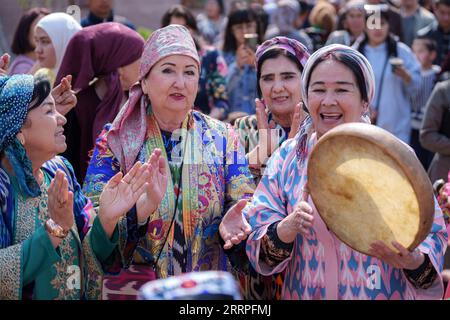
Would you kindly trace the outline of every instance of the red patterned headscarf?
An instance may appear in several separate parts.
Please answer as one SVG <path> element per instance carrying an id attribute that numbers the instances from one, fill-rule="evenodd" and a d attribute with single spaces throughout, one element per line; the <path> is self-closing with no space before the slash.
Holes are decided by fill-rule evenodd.
<path id="1" fill-rule="evenodd" d="M 114 121 L 108 135 L 108 143 L 112 151 L 118 160 L 122 169 L 126 172 L 131 169 L 144 142 L 146 132 L 147 102 L 146 97 L 142 90 L 141 85 L 137 83 L 130 91 L 130 97 Z M 176 55 L 184 55 L 193 58 L 196 62 L 200 71 L 200 59 L 192 37 L 188 29 L 180 25 L 169 25 L 169 26 L 156 30 L 151 36 L 145 45 L 140 67 L 139 76 L 141 81 L 145 78 L 156 63 L 167 56 Z"/>

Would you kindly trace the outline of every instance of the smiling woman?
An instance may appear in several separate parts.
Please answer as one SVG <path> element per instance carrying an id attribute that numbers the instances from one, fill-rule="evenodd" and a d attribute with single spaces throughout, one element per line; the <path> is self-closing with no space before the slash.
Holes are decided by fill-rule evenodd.
<path id="1" fill-rule="evenodd" d="M 248 159 L 256 182 L 258 182 L 263 172 L 260 166 L 265 164 L 268 158 L 286 139 L 294 137 L 298 131 L 300 123 L 305 115 L 301 105 L 301 76 L 309 54 L 308 50 L 299 41 L 283 37 L 276 37 L 266 41 L 256 51 L 257 81 L 257 89 L 260 99 L 256 100 L 257 111 L 255 115 L 243 117 L 236 120 L 234 126 L 237 130 Z"/>
<path id="2" fill-rule="evenodd" d="M 153 270 L 162 278 L 192 271 L 211 270 L 229 270 L 230 265 L 220 243 L 218 228 L 223 216 L 227 210 L 242 209 L 245 200 L 233 207 L 239 199 L 251 197 L 254 185 L 239 144 L 238 138 L 230 126 L 194 110 L 193 104 L 197 94 L 200 70 L 200 60 L 193 40 L 187 28 L 179 25 L 170 25 L 155 31 L 145 45 L 139 72 L 139 84 L 131 88 L 130 97 L 112 124 L 107 126 L 98 139 L 86 176 L 84 189 L 97 206 L 100 192 L 105 182 L 119 172 L 128 172 L 134 163 L 150 161 L 157 168 L 159 173 L 148 187 L 145 195 L 121 222 L 120 249 L 116 251 L 115 259 L 105 266 L 104 297 L 110 299 L 115 298 L 107 293 L 110 288 L 120 292 L 122 298 L 136 298 L 137 291 L 128 291 L 130 281 L 138 281 L 137 287 L 142 284 L 142 278 L 126 279 L 126 269 L 131 265 L 133 270 L 147 274 Z M 162 159 L 159 164 L 154 162 L 152 153 L 155 148 L 162 149 Z M 124 271 L 113 281 L 111 273 L 115 273 L 122 267 Z"/>
<path id="3" fill-rule="evenodd" d="M 257 89 L 261 99 L 256 101 L 257 111 L 256 115 L 243 117 L 236 120 L 234 125 L 238 132 L 241 142 L 244 146 L 250 169 L 257 184 L 264 173 L 264 166 L 269 156 L 286 140 L 295 136 L 298 131 L 301 121 L 305 115 L 301 107 L 301 75 L 309 55 L 307 49 L 298 41 L 284 37 L 277 37 L 266 41 L 257 50 L 256 55 L 257 79 Z M 279 298 L 283 279 L 281 274 L 268 277 L 259 276 L 244 258 L 239 262 L 243 295 L 245 299 L 270 300 Z M 222 230 L 227 230 L 233 227 L 234 222 L 227 215 L 221 223 Z"/>
<path id="4" fill-rule="evenodd" d="M 50 84 L 47 80 L 35 79 L 30 75 L 17 75 L 10 77 L 0 76 L 0 115 L 1 119 L 0 134 L 0 240 L 0 299 L 64 299 L 99 298 L 96 279 L 102 274 L 98 264 L 108 257 L 117 245 L 117 221 L 137 200 L 149 175 L 148 164 L 134 166 L 126 176 L 116 175 L 106 185 L 101 195 L 98 216 L 94 212 L 91 201 L 83 195 L 75 177 L 71 165 L 63 158 L 55 155 L 67 149 L 63 129 L 66 120 L 56 109 L 54 100 L 50 93 Z M 80 272 L 86 268 L 90 269 L 88 273 Z"/>
<path id="5" fill-rule="evenodd" d="M 374 95 L 374 76 L 369 62 L 356 50 L 340 45 L 331 45 L 318 50 L 309 58 L 302 75 L 302 91 L 303 99 L 311 115 L 303 124 L 296 138 L 288 141 L 274 153 L 267 165 L 267 175 L 263 176 L 251 202 L 243 211 L 253 230 L 247 242 L 247 254 L 255 270 L 264 276 L 284 272 L 282 299 L 440 299 L 443 294 L 443 282 L 440 274 L 448 237 L 440 208 L 436 205 L 432 231 L 418 248 L 411 252 L 397 243 L 392 244 L 399 252 L 395 252 L 380 241 L 373 243 L 369 255 L 357 252 L 339 240 L 328 228 L 317 212 L 307 189 L 307 171 L 309 156 L 313 147 L 324 134 L 342 123 L 364 122 L 368 106 Z"/>
<path id="6" fill-rule="evenodd" d="M 305 79 L 308 99 L 308 109 L 312 118 L 317 138 L 320 138 L 324 133 L 342 123 L 355 122 L 359 122 L 363 116 L 368 114 L 368 94 L 362 73 L 358 72 L 351 60 L 342 55 L 337 54 L 335 58 L 331 59 L 327 57 L 317 59 L 310 69 L 314 69 L 314 73 L 309 73 L 310 77 Z"/>

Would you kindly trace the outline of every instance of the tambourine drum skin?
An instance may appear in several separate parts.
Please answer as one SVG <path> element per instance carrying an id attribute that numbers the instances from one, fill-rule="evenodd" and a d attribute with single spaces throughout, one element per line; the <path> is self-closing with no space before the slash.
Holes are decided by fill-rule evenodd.
<path id="1" fill-rule="evenodd" d="M 334 128 L 321 137 L 312 152 L 308 164 L 308 187 L 313 201 L 320 215 L 330 230 L 342 241 L 355 250 L 368 255 L 370 244 L 380 239 L 395 251 L 399 252 L 391 245 L 394 240 L 410 250 L 415 249 L 427 236 L 431 230 L 434 217 L 434 202 L 432 186 L 426 173 L 413 152 L 402 142 L 388 132 L 376 126 L 360 123 L 347 123 Z"/>

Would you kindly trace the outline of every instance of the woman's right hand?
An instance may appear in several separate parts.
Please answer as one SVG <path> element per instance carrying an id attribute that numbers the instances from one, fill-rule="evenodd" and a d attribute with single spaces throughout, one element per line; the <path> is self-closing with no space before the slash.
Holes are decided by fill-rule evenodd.
<path id="1" fill-rule="evenodd" d="M 156 148 L 153 152 L 149 159 L 148 164 L 149 180 L 148 178 L 144 193 L 141 195 L 136 204 L 137 214 L 139 223 L 145 222 L 150 215 L 157 209 L 165 194 L 168 181 L 168 170 L 160 149 Z"/>
<path id="2" fill-rule="evenodd" d="M 254 54 L 244 43 L 237 48 L 236 55 L 236 60 L 237 66 L 241 69 L 245 66 L 243 65 L 248 65 L 252 67 L 254 66 L 254 58 L 255 60 Z"/>
<path id="3" fill-rule="evenodd" d="M 258 167 L 267 162 L 267 160 L 276 149 L 278 147 L 280 136 L 279 138 L 278 132 L 274 130 L 276 127 L 275 123 L 272 119 L 269 123 L 264 103 L 259 99 L 255 99 L 255 103 L 256 111 L 255 113 L 257 121 L 259 140 L 259 144 L 254 149 L 250 151 L 248 156 L 249 164 Z"/>
<path id="4" fill-rule="evenodd" d="M 298 234 L 300 234 L 306 237 L 310 235 L 310 228 L 312 228 L 314 223 L 313 209 L 312 208 L 307 201 L 309 195 L 305 188 L 301 200 L 297 205 L 294 210 L 277 225 L 277 232 L 279 239 L 285 243 L 291 243 L 294 241 Z"/>
<path id="5" fill-rule="evenodd" d="M 291 131 L 289 132 L 288 139 L 294 138 L 300 130 L 300 126 L 303 120 L 307 117 L 307 113 L 303 110 L 303 102 L 299 102 L 295 107 L 293 117 L 292 115 L 291 127 Z"/>
<path id="6" fill-rule="evenodd" d="M 124 177 L 121 171 L 111 178 L 103 189 L 99 201 L 99 212 L 98 216 L 105 232 L 110 237 L 111 237 L 120 218 L 124 216 L 136 203 L 139 198 L 143 193 L 149 176 L 148 167 L 147 163 L 142 164 L 139 160 Z"/>
<path id="7" fill-rule="evenodd" d="M 60 226 L 66 231 L 70 230 L 74 224 L 73 203 L 73 194 L 68 188 L 68 181 L 63 172 L 59 169 L 58 169 L 55 176 L 52 181 L 48 189 L 48 212 L 50 217 L 54 222 Z"/>

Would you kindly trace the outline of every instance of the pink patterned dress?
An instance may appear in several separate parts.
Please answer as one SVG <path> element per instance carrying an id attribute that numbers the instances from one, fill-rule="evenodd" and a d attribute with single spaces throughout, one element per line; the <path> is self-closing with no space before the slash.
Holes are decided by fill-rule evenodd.
<path id="1" fill-rule="evenodd" d="M 315 221 L 309 237 L 297 236 L 292 249 L 284 259 L 276 264 L 269 264 L 265 258 L 266 242 L 269 226 L 281 220 L 293 211 L 300 197 L 302 189 L 307 180 L 306 172 L 307 160 L 303 162 L 298 160 L 298 139 L 289 139 L 270 158 L 266 172 L 257 188 L 252 202 L 243 210 L 254 231 L 249 237 L 247 243 L 247 254 L 254 268 L 264 276 L 285 271 L 285 279 L 282 292 L 282 299 L 367 299 L 371 300 L 388 299 L 442 299 L 444 288 L 440 274 L 443 267 L 443 255 L 446 249 L 448 236 L 441 211 L 436 201 L 435 219 L 430 234 L 418 248 L 428 256 L 431 269 L 435 276 L 426 288 L 414 285 L 407 277 L 404 270 L 394 268 L 380 260 L 360 253 L 352 249 L 338 239 L 327 227 L 318 214 L 310 197 L 308 201 L 314 210 Z M 306 149 L 308 155 L 317 139 L 314 132 L 307 142 Z"/>

